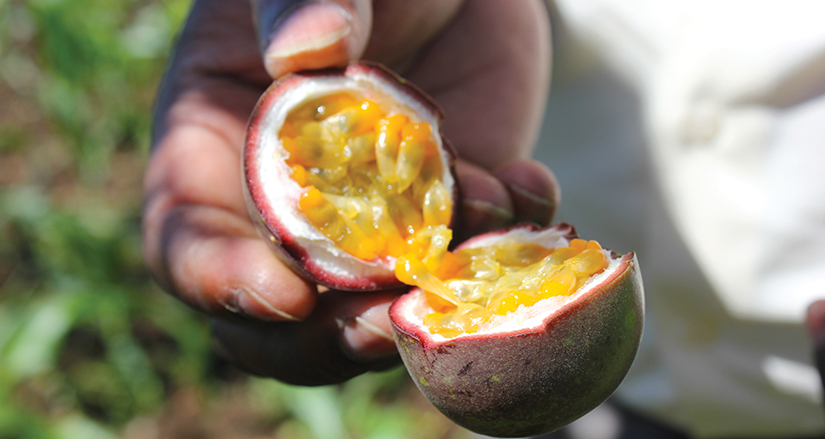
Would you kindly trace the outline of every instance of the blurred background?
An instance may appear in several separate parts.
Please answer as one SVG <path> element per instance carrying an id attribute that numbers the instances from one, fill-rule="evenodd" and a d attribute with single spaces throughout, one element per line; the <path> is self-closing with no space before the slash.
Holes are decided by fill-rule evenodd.
<path id="1" fill-rule="evenodd" d="M 246 376 L 212 355 L 206 319 L 160 291 L 144 268 L 140 251 L 141 174 L 148 155 L 151 105 L 170 47 L 189 6 L 189 0 L 0 0 L 0 439 L 217 438 L 459 438 L 468 436 L 431 407 L 411 384 L 403 368 L 361 377 L 341 386 L 304 389 Z"/>

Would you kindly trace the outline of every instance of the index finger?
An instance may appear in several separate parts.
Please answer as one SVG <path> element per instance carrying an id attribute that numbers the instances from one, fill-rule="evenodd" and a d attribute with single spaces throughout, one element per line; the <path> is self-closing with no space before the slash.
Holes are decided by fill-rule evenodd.
<path id="1" fill-rule="evenodd" d="M 159 92 L 153 152 L 146 170 L 143 225 L 145 258 L 153 274 L 162 285 L 192 306 L 208 312 L 234 312 L 267 320 L 291 320 L 304 318 L 312 311 L 317 295 L 315 286 L 298 277 L 278 260 L 257 234 L 247 213 L 241 183 L 240 158 L 245 136 L 246 120 L 260 93 L 266 76 L 255 43 L 250 11 L 244 2 L 199 1 L 195 5 L 179 42 L 179 50 Z"/>

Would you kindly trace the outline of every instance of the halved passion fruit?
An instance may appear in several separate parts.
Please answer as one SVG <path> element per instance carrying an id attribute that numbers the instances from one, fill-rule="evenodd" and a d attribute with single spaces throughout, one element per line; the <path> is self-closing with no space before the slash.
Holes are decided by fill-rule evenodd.
<path id="1" fill-rule="evenodd" d="M 395 336 L 404 363 L 420 390 L 447 416 L 468 429 L 491 436 L 514 437 L 533 435 L 561 428 L 596 407 L 616 389 L 628 371 L 638 349 L 644 317 L 641 279 L 634 254 L 618 256 L 602 248 L 597 242 L 577 239 L 572 227 L 563 224 L 541 231 L 529 225 L 479 236 L 442 255 L 441 264 L 429 267 L 413 256 L 400 258 L 396 271 L 400 279 L 418 287 L 397 299 L 389 311 Z"/>
<path id="2" fill-rule="evenodd" d="M 574 420 L 605 400 L 625 377 L 640 342 L 644 314 L 641 281 L 634 254 L 620 256 L 603 249 L 597 242 L 578 239 L 571 226 L 563 225 L 541 230 L 529 225 L 478 236 L 449 252 L 457 191 L 452 171 L 453 154 L 439 134 L 441 114 L 436 105 L 415 88 L 377 65 L 353 64 L 344 69 L 294 74 L 278 81 L 263 95 L 252 117 L 244 157 L 246 192 L 251 214 L 261 231 L 287 263 L 306 278 L 332 288 L 348 290 L 377 290 L 409 285 L 417 287 L 394 302 L 389 313 L 402 358 L 421 391 L 447 416 L 471 430 L 494 436 L 526 436 L 553 430 Z"/>
<path id="3" fill-rule="evenodd" d="M 378 65 L 351 64 L 345 69 L 293 74 L 276 82 L 261 98 L 252 116 L 244 159 L 246 189 L 252 217 L 285 261 L 310 280 L 332 288 L 346 290 L 375 290 L 401 286 L 393 272 L 398 257 L 422 246 L 446 246 L 449 241 L 456 187 L 452 173 L 453 154 L 441 138 L 439 125 L 443 116 L 439 108 L 419 90 Z"/>

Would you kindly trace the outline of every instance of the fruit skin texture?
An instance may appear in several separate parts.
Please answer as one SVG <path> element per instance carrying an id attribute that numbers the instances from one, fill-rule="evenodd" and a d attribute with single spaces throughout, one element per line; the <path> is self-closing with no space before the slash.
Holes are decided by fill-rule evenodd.
<path id="1" fill-rule="evenodd" d="M 631 253 L 622 257 L 620 269 L 602 283 L 545 318 L 542 327 L 519 332 L 490 335 L 477 334 L 439 342 L 434 341 L 427 330 L 400 319 L 400 308 L 413 292 L 396 300 L 390 311 L 394 334 L 404 363 L 419 388 L 433 405 L 458 424 L 478 433 L 500 437 L 519 437 L 540 434 L 561 428 L 593 409 L 613 393 L 628 371 L 638 349 L 643 327 L 644 307 L 641 278 L 635 256 Z"/>
<path id="2" fill-rule="evenodd" d="M 380 291 L 406 287 L 396 277 L 393 271 L 395 258 L 387 257 L 372 261 L 362 261 L 349 255 L 331 255 L 319 245 L 308 242 L 282 219 L 285 208 L 295 210 L 302 191 L 291 178 L 285 168 L 276 175 L 263 175 L 260 163 L 273 157 L 261 155 L 262 145 L 267 140 L 268 132 L 275 131 L 281 127 L 268 126 L 273 112 L 286 111 L 281 105 L 297 87 L 314 82 L 320 83 L 354 78 L 358 81 L 367 82 L 377 90 L 418 109 L 422 118 L 431 120 L 435 134 L 440 140 L 444 166 L 452 181 L 456 179 L 454 165 L 456 154 L 452 146 L 440 133 L 440 123 L 443 119 L 443 112 L 433 100 L 418 88 L 379 64 L 364 62 L 357 62 L 340 69 L 331 69 L 294 73 L 280 78 L 264 92 L 253 111 L 247 131 L 243 160 L 244 182 L 244 192 L 250 215 L 258 230 L 279 258 L 295 272 L 307 280 L 333 289 L 349 291 Z M 282 180 L 280 191 L 287 194 L 282 198 L 289 200 L 292 207 L 270 204 L 264 178 L 274 178 Z M 450 183 L 453 202 L 452 217 L 449 225 L 456 223 L 459 209 L 454 208 L 459 204 L 458 185 Z"/>

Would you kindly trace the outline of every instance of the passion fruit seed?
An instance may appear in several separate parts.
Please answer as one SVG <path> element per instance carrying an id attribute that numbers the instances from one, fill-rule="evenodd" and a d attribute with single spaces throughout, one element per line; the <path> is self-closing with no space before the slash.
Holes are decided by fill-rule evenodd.
<path id="1" fill-rule="evenodd" d="M 441 180 L 443 169 L 431 126 L 424 122 L 414 121 L 406 114 L 388 114 L 375 102 L 342 92 L 308 101 L 290 112 L 279 132 L 281 143 L 289 156 L 285 162 L 292 168 L 292 179 L 305 189 L 299 201 L 299 207 L 312 225 L 344 251 L 364 261 L 389 256 L 396 258 L 411 252 L 417 254 L 428 251 L 432 242 L 442 255 L 451 238 L 443 239 L 452 215 L 452 194 Z M 434 234 L 443 238 L 433 240 Z"/>
<path id="2" fill-rule="evenodd" d="M 395 275 L 401 282 L 423 288 L 432 311 L 424 321 L 431 333 L 449 337 L 474 332 L 494 315 L 504 315 L 547 298 L 572 295 L 589 277 L 607 268 L 607 255 L 597 242 L 574 239 L 565 247 L 550 249 L 534 243 L 503 242 L 491 247 L 463 249 L 455 252 L 447 251 L 453 233 L 447 226 L 452 218 L 452 193 L 442 181 L 443 167 L 431 126 L 406 114 L 389 114 L 376 103 L 350 92 L 340 92 L 307 101 L 289 112 L 278 134 L 295 182 L 304 188 L 298 206 L 310 223 L 342 250 L 362 260 L 391 257 L 396 259 Z"/>
<path id="3" fill-rule="evenodd" d="M 449 253 L 444 247 L 444 255 L 427 254 L 426 258 L 439 258 L 453 267 L 445 269 L 431 268 L 422 260 L 421 254 L 407 254 L 398 259 L 395 271 L 399 280 L 407 284 L 421 287 L 427 294 L 427 303 L 435 311 L 424 317 L 424 324 L 431 333 L 449 337 L 477 332 L 480 325 L 490 320 L 492 315 L 505 315 L 523 306 L 531 306 L 540 300 L 558 296 L 570 296 L 592 276 L 604 270 L 609 265 L 606 253 L 597 242 L 572 239 L 567 246 L 553 249 L 530 243 L 502 242 L 490 247 L 464 249 Z"/>
<path id="4" fill-rule="evenodd" d="M 602 403 L 615 391 L 629 370 L 638 349 L 644 322 L 644 300 L 638 262 L 633 254 L 619 256 L 601 248 L 596 242 L 573 239 L 575 232 L 568 224 L 540 230 L 528 225 L 482 235 L 443 255 L 443 263 L 433 271 L 424 263 L 404 256 L 396 270 L 401 280 L 421 286 L 397 298 L 389 310 L 394 334 L 405 366 L 419 389 L 435 407 L 456 423 L 486 437 L 532 437 L 556 430 L 574 421 Z M 444 299 L 458 298 L 458 304 Z"/>

